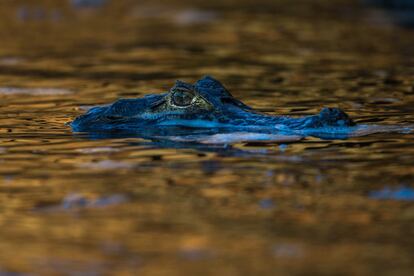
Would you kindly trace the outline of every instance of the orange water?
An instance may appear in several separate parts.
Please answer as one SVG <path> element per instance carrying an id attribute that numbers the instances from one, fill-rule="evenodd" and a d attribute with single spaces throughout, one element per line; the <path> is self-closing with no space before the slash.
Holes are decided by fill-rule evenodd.
<path id="1" fill-rule="evenodd" d="M 207 73 L 222 81 L 237 98 L 258 109 L 279 114 L 305 115 L 317 112 L 323 106 L 340 106 L 359 122 L 378 122 L 386 124 L 409 124 L 414 122 L 413 76 L 414 72 L 414 32 L 394 25 L 380 11 L 359 6 L 355 1 L 328 0 L 308 1 L 110 1 L 98 7 L 77 7 L 66 1 L 1 1 L 0 9 L 0 275 L 13 272 L 18 275 L 412 275 L 414 268 L 414 136 L 409 134 L 381 134 L 358 138 L 331 141 L 312 138 L 289 144 L 238 144 L 223 146 L 163 145 L 137 138 L 91 140 L 84 136 L 74 136 L 66 124 L 88 106 L 109 103 L 121 97 L 134 97 L 167 90 L 177 78 L 192 82 Z"/>

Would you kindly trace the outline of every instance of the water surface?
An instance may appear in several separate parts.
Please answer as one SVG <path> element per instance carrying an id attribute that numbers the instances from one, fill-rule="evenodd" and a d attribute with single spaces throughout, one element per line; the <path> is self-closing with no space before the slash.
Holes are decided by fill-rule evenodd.
<path id="1" fill-rule="evenodd" d="M 414 73 L 413 31 L 392 25 L 383 11 L 361 6 L 355 1 L 258 1 L 146 1 L 3 1 L 0 5 L 0 178 L 0 274 L 27 275 L 402 275 L 412 275 L 414 254 L 414 138 L 413 134 L 385 133 L 343 140 L 325 140 L 314 138 L 285 143 L 194 144 L 184 141 L 154 142 L 135 137 L 116 137 L 101 139 L 73 134 L 66 124 L 90 106 L 109 103 L 121 97 L 134 97 L 165 91 L 178 79 L 192 82 L 206 74 L 212 75 L 224 83 L 235 97 L 260 110 L 277 114 L 306 115 L 316 113 L 324 106 L 342 107 L 358 122 L 402 125 L 414 123 L 413 77 Z"/>

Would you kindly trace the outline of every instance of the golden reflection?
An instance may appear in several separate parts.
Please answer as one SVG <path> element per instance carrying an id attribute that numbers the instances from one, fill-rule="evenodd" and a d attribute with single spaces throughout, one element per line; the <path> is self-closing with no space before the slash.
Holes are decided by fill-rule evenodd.
<path id="1" fill-rule="evenodd" d="M 66 123 L 91 106 L 109 103 L 121 97 L 130 98 L 168 90 L 177 78 L 192 81 L 207 73 L 222 79 L 236 97 L 260 109 L 283 115 L 304 115 L 317 112 L 323 106 L 342 106 L 358 121 L 402 124 L 413 123 L 413 30 L 373 24 L 368 18 L 371 10 L 358 1 L 320 0 L 203 1 L 63 0 L 0 1 L 0 275 L 15 272 L 24 275 L 315 275 L 327 274 L 359 275 L 372 274 L 409 275 L 413 272 L 412 233 L 414 213 L 413 197 L 413 134 L 385 134 L 333 141 L 310 138 L 297 142 L 278 144 L 195 145 L 191 144 L 168 145 L 140 138 L 101 139 L 83 134 L 74 135 Z"/>

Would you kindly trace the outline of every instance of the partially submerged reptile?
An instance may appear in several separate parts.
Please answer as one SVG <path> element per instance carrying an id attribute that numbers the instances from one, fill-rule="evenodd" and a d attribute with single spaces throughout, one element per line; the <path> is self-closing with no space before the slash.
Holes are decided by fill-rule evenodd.
<path id="1" fill-rule="evenodd" d="M 134 133 L 138 136 L 149 138 L 158 137 L 173 137 L 177 140 L 189 140 L 200 141 L 198 134 L 208 134 L 221 138 L 209 140 L 219 142 L 245 140 L 283 140 L 283 137 L 297 137 L 312 136 L 331 139 L 365 135 L 377 132 L 404 131 L 402 127 L 370 125 L 357 125 L 343 110 L 336 108 L 323 108 L 319 114 L 310 116 L 296 117 L 272 115 L 256 111 L 232 96 L 229 92 L 220 82 L 209 76 L 205 76 L 193 84 L 177 81 L 170 91 L 164 94 L 148 95 L 142 98 L 134 99 L 121 99 L 110 105 L 94 107 L 85 114 L 78 117 L 71 124 L 73 131 L 78 132 L 101 133 Z"/>

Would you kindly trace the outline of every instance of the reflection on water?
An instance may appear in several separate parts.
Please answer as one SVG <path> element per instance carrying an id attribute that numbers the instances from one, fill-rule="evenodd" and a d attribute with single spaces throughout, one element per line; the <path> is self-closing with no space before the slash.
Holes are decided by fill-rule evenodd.
<path id="1" fill-rule="evenodd" d="M 73 134 L 67 124 L 87 107 L 110 103 L 121 97 L 131 98 L 166 91 L 177 78 L 192 82 L 206 74 L 214 75 L 226 84 L 235 97 L 260 110 L 276 114 L 305 115 L 317 113 L 322 106 L 342 107 L 358 122 L 366 124 L 413 125 L 414 120 L 414 60 L 412 31 L 366 19 L 374 12 L 357 1 L 298 0 L 224 1 L 35 1 L 4 1 L 0 3 L 0 107 L 0 274 L 21 275 L 245 275 L 362 275 L 369 274 L 412 275 L 414 246 L 412 189 L 414 184 L 413 134 L 383 133 L 343 140 L 325 140 L 309 137 L 302 140 L 276 141 L 272 143 L 233 141 L 227 145 L 165 140 L 151 141 L 136 137 L 95 137 Z"/>
<path id="2" fill-rule="evenodd" d="M 48 211 L 52 212 L 59 211 L 71 211 L 76 210 L 80 208 L 100 208 L 123 203 L 127 201 L 126 197 L 118 194 L 112 195 L 106 197 L 102 197 L 94 199 L 88 198 L 82 194 L 72 193 L 64 197 L 61 204 L 46 207 L 42 206 L 43 207 L 36 209 L 39 211 Z"/>
<path id="3" fill-rule="evenodd" d="M 382 16 L 383 18 L 385 13 L 385 18 L 390 18 L 394 22 L 403 26 L 412 28 L 414 25 L 414 2 L 410 0 L 365 0 L 364 2 L 372 5 L 375 7 L 380 8 L 384 10 Z"/>
<path id="4" fill-rule="evenodd" d="M 27 88 L 7 87 L 0 87 L 0 94 L 6 95 L 17 94 L 41 95 L 61 95 L 70 93 L 72 92 L 66 89 L 52 88 Z"/>
<path id="5" fill-rule="evenodd" d="M 370 192 L 369 196 L 372 198 L 376 199 L 380 199 L 401 200 L 414 200 L 414 189 L 409 187 L 400 187 L 392 188 L 386 187 L 380 190 Z"/>
<path id="6" fill-rule="evenodd" d="M 86 7 L 99 7 L 105 4 L 109 1 L 107 0 L 69 0 L 72 5 L 79 8 Z"/>

